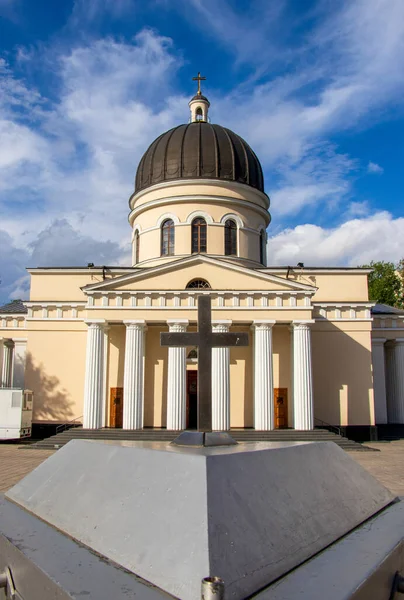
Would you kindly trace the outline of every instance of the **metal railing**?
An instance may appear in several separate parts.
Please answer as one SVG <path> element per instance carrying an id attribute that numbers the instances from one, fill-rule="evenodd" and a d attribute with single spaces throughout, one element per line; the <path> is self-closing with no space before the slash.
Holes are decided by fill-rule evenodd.
<path id="1" fill-rule="evenodd" d="M 65 430 L 69 428 L 77 427 L 82 426 L 82 422 L 81 421 L 83 417 L 83 415 L 80 416 L 68 422 L 62 424 L 56 427 L 56 434 L 60 433 Z"/>
<path id="2" fill-rule="evenodd" d="M 316 422 L 320 425 L 325 427 L 335 432 L 339 435 L 343 435 L 341 433 L 341 429 L 338 427 L 330 424 L 316 417 L 314 417 L 314 421 L 316 425 Z"/>

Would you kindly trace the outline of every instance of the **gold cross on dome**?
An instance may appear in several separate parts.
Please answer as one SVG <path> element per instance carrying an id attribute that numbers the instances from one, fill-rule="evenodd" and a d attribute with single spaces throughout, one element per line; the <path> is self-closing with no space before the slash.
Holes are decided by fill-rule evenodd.
<path id="1" fill-rule="evenodd" d="M 197 94 L 200 95 L 201 95 L 201 92 L 200 83 L 202 80 L 206 80 L 206 77 L 202 77 L 200 73 L 201 72 L 198 72 L 198 76 L 192 78 L 193 80 L 198 81 L 198 89 Z"/>

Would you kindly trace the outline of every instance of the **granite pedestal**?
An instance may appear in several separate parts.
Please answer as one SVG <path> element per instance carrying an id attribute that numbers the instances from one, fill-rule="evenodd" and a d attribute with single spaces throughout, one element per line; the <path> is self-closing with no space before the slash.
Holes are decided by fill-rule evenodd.
<path id="1" fill-rule="evenodd" d="M 200 599 L 201 578 L 217 575 L 225 581 L 226 599 L 241 600 L 259 592 L 269 599 L 275 586 L 294 569 L 313 557 L 330 552 L 330 546 L 382 511 L 391 513 L 395 500 L 392 494 L 334 443 L 256 443 L 214 448 L 184 448 L 159 444 L 74 440 L 56 453 L 10 490 L 0 507 L 0 533 L 5 537 L 4 523 L 10 514 L 18 521 L 15 510 L 24 515 L 25 527 L 21 526 L 15 539 L 7 539 L 12 546 L 26 545 L 29 528 L 42 527 L 91 556 L 102 557 L 117 579 L 124 576 L 134 587 L 142 585 L 152 599 L 165 592 L 183 600 Z M 404 527 L 403 510 L 394 513 L 389 522 Z M 53 552 L 58 561 L 65 561 L 66 548 Z M 121 591 L 112 597 L 118 599 L 127 597 Z M 90 598 L 101 600 L 104 596 L 90 594 Z"/>

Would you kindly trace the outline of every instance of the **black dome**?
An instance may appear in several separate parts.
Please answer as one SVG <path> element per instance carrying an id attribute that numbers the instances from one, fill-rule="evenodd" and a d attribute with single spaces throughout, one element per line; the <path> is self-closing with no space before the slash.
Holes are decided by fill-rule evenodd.
<path id="1" fill-rule="evenodd" d="M 240 137 L 230 130 L 218 125 L 205 122 L 193 122 L 187 125 L 180 125 L 162 134 L 152 143 L 141 159 L 136 176 L 135 193 L 157 183 L 181 179 L 215 179 L 240 182 L 264 192 L 264 183 L 262 170 L 259 160 L 248 144 Z"/>

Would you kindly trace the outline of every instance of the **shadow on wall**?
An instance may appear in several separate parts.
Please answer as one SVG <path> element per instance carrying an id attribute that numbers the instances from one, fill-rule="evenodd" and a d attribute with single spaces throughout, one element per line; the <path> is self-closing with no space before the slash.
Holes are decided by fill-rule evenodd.
<path id="1" fill-rule="evenodd" d="M 312 331 L 313 371 L 314 403 L 314 417 L 332 425 L 370 425 L 373 415 L 371 408 L 373 393 L 373 386 L 371 350 L 330 323 L 326 330 Z M 368 333 L 364 332 L 360 334 L 364 344 L 367 342 Z"/>
<path id="2" fill-rule="evenodd" d="M 28 351 L 26 359 L 26 387 L 34 392 L 33 415 L 33 421 L 46 421 L 65 422 L 71 420 L 74 415 L 72 408 L 74 403 L 71 399 L 70 395 L 64 388 L 60 386 L 60 380 L 55 376 L 46 374 L 42 362 L 38 365 L 34 365 L 31 353 Z"/>

